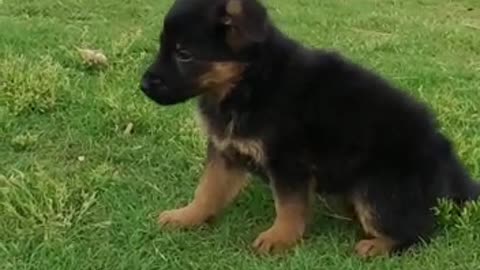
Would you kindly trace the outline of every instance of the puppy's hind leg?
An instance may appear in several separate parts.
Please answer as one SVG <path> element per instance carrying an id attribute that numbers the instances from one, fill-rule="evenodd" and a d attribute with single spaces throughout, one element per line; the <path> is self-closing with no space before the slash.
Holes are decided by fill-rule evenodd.
<path id="1" fill-rule="evenodd" d="M 365 238 L 357 243 L 355 247 L 355 251 L 359 256 L 364 258 L 389 255 L 400 252 L 423 240 L 427 240 L 433 230 L 434 222 L 434 215 L 431 209 L 433 206 L 433 202 L 421 192 L 421 188 L 413 183 L 408 181 L 398 183 L 375 181 L 374 185 L 371 184 L 361 189 L 355 190 L 352 196 L 352 202 L 354 206 L 356 214 L 366 236 Z"/>

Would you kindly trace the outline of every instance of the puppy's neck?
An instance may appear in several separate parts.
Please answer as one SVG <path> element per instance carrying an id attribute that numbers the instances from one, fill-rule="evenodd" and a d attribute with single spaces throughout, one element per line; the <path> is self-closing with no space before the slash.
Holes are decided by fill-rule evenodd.
<path id="1" fill-rule="evenodd" d="M 246 68 L 240 79 L 230 91 L 220 99 L 216 96 L 206 95 L 201 96 L 199 100 L 199 105 L 200 113 L 206 117 L 211 123 L 215 130 L 225 130 L 234 120 L 235 124 L 235 128 L 234 132 L 249 124 L 253 118 L 254 119 L 265 110 L 268 110 L 270 104 L 275 101 L 276 96 L 281 89 L 282 83 L 281 79 L 284 75 L 287 66 L 291 64 L 294 59 L 298 44 L 273 27 L 266 41 L 260 44 L 254 45 L 250 50 Z"/>

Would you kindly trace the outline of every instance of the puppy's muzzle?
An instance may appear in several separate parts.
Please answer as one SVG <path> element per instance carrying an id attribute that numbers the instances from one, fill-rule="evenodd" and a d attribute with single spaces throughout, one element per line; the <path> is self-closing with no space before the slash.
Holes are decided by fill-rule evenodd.
<path id="1" fill-rule="evenodd" d="M 151 99 L 157 103 L 161 105 L 170 105 L 178 103 L 184 100 L 190 96 L 181 95 L 178 91 L 173 91 L 173 89 L 168 87 L 165 83 L 161 78 L 150 71 L 147 71 L 144 75 L 141 80 L 140 87 L 144 94 Z"/>
<path id="2" fill-rule="evenodd" d="M 145 94 L 150 95 L 154 93 L 159 93 L 168 91 L 168 89 L 162 79 L 157 76 L 155 76 L 152 72 L 148 71 L 143 75 L 140 87 Z"/>

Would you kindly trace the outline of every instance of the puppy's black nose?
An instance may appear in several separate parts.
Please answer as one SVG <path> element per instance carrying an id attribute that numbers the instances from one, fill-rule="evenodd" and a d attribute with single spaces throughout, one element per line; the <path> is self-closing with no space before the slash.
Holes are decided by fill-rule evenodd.
<path id="1" fill-rule="evenodd" d="M 142 91 L 146 92 L 150 92 L 151 90 L 151 84 L 149 80 L 150 79 L 144 78 L 141 80 L 141 84 L 140 86 Z"/>
<path id="2" fill-rule="evenodd" d="M 147 72 L 143 77 L 141 81 L 141 85 L 140 86 L 143 91 L 147 93 L 157 90 L 161 90 L 166 88 L 165 84 L 164 83 L 160 78 L 156 77 L 154 77 L 151 73 Z"/>

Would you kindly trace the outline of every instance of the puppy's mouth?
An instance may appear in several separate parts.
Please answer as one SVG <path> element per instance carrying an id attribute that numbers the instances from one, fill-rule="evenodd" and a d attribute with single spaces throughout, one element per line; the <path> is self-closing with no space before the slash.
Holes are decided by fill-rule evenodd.
<path id="1" fill-rule="evenodd" d="M 206 95 L 213 96 L 219 101 L 229 94 L 229 93 L 242 78 L 242 75 L 245 69 L 245 64 L 234 62 L 214 62 L 209 64 L 209 66 L 195 81 L 194 85 L 187 86 L 185 85 L 180 88 L 175 88 L 168 85 L 163 79 L 148 71 L 145 74 L 142 79 L 140 87 L 145 95 L 160 105 L 172 105 L 187 101 L 187 100 L 200 95 Z"/>
<path id="2" fill-rule="evenodd" d="M 161 105 L 172 105 L 180 103 L 185 101 L 196 95 L 192 93 L 182 91 L 178 91 L 167 86 L 167 85 L 161 78 L 153 77 L 147 72 L 142 79 L 140 87 L 143 93 L 152 100 Z"/>

